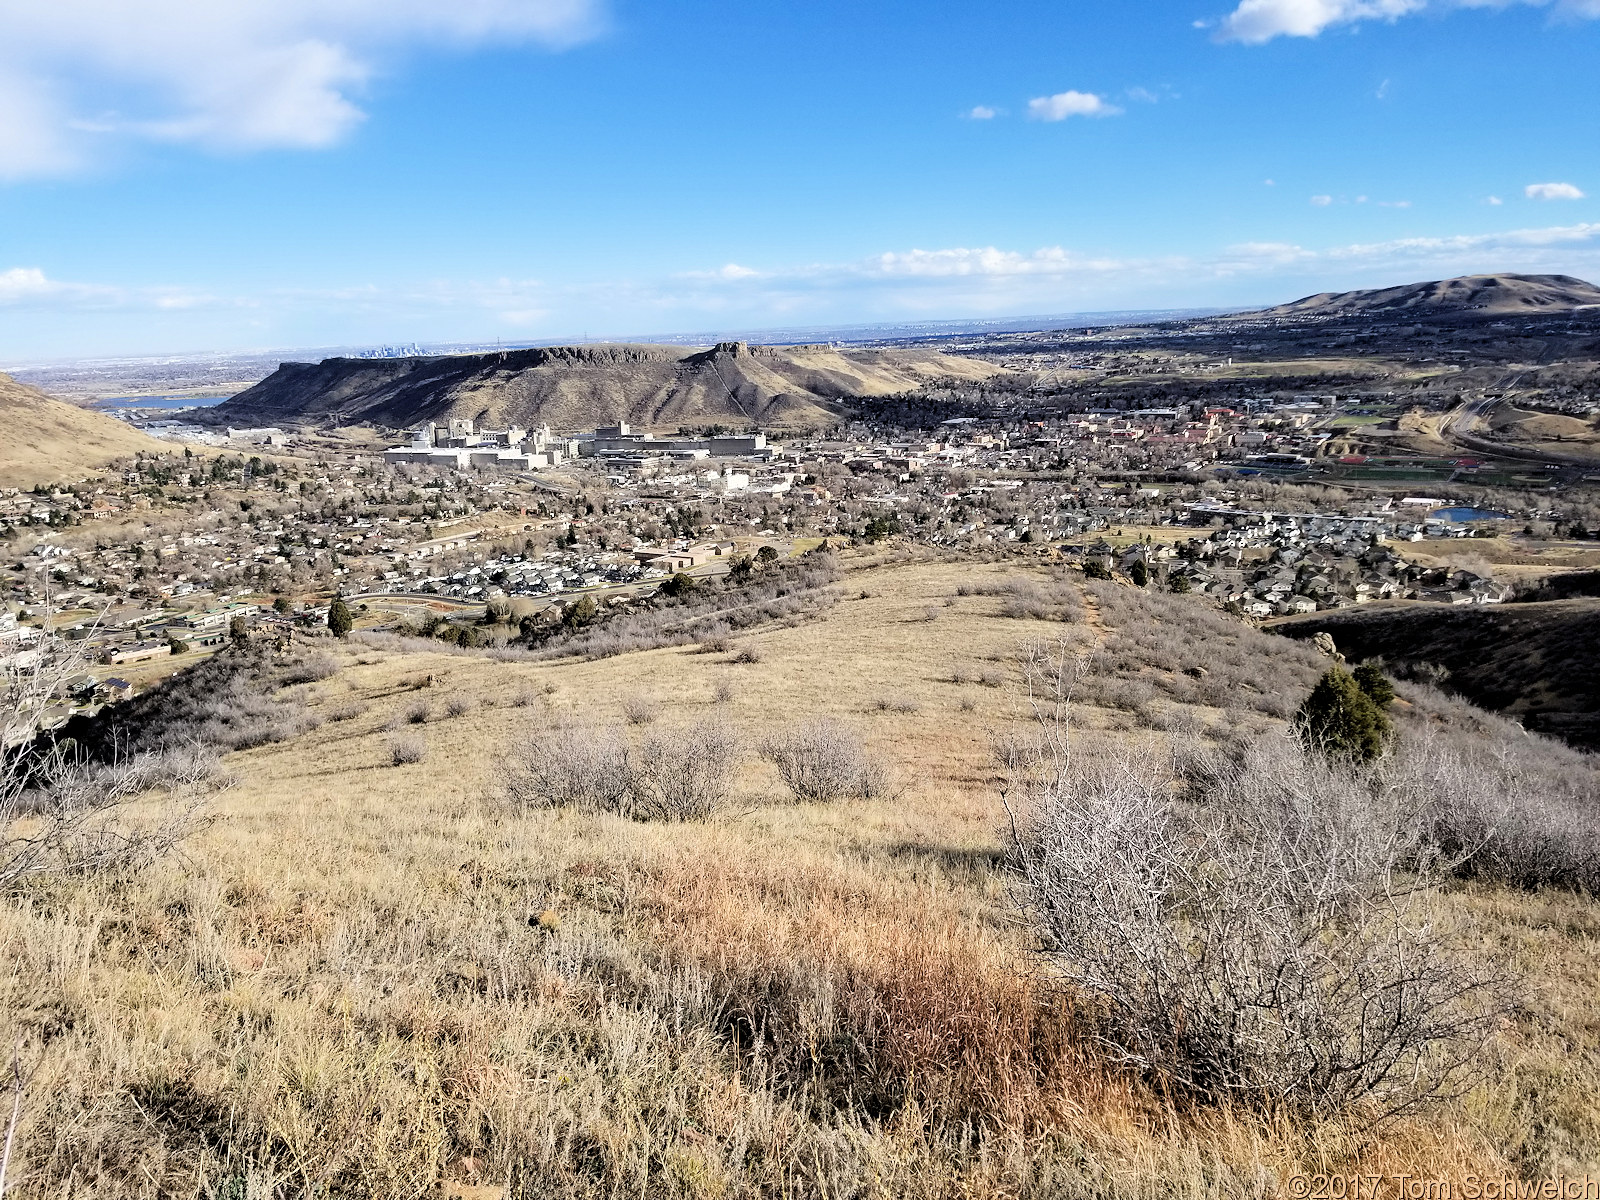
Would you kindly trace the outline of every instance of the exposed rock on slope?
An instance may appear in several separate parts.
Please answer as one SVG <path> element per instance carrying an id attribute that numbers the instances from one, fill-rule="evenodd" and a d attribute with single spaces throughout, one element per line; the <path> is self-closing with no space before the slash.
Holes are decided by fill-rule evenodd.
<path id="1" fill-rule="evenodd" d="M 72 406 L 0 373 L 0 414 L 6 435 L 0 441 L 0 487 L 31 487 L 39 483 L 73 481 L 107 466 L 113 460 L 140 451 L 171 452 L 172 448 L 107 415 Z"/>
<path id="2" fill-rule="evenodd" d="M 1000 370 L 990 364 L 927 351 L 839 351 L 827 346 L 760 347 L 728 342 L 708 350 L 625 344 L 530 349 L 488 354 L 380 360 L 335 358 L 316 364 L 286 363 L 265 380 L 213 409 L 216 419 L 237 424 L 295 421 L 322 424 L 373 423 L 397 428 L 450 416 L 469 417 L 485 425 L 548 423 L 556 428 L 575 429 L 621 420 L 645 426 L 691 422 L 758 422 L 764 425 L 806 424 L 828 419 L 845 397 L 890 395 L 915 389 L 934 379 L 982 379 Z"/>
<path id="3" fill-rule="evenodd" d="M 1405 313 L 1418 316 L 1456 314 L 1508 315 L 1566 311 L 1585 306 L 1600 305 L 1600 288 L 1572 276 L 1502 274 L 1473 276 L 1373 290 L 1317 294 L 1248 316 L 1353 316 Z"/>

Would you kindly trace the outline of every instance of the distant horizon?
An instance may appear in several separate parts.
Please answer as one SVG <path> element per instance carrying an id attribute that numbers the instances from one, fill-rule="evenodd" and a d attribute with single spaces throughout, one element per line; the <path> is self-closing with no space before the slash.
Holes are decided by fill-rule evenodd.
<path id="1" fill-rule="evenodd" d="M 695 347 L 737 341 L 753 345 L 784 346 L 831 342 L 862 344 L 878 341 L 961 336 L 965 334 L 1051 332 L 1076 328 L 1133 325 L 1154 321 L 1175 321 L 1252 311 L 1267 304 L 1239 307 L 1094 311 L 993 318 L 957 318 L 802 327 L 736 328 L 669 333 L 610 335 L 580 335 L 542 339 L 450 339 L 414 342 L 409 339 L 344 345 L 256 347 L 231 350 L 167 351 L 0 362 L 0 372 L 103 363 L 196 362 L 210 357 L 226 361 L 302 353 L 333 357 L 416 344 L 422 354 L 491 353 L 497 350 L 541 349 L 565 346 L 632 344 Z"/>
<path id="2" fill-rule="evenodd" d="M 0 362 L 36 362 L 207 353 L 226 348 L 584 342 L 584 331 L 802 330 L 1009 320 L 1019 315 L 1245 309 L 1258 302 L 1483 271 L 1600 276 L 1600 176 L 1589 115 L 1600 107 L 1600 2 L 1589 0 L 1149 0 L 1118 6 L 1019 0 L 974 10 L 839 0 L 760 7 L 711 0 L 408 0 L 403 5 L 76 0 L 68 5 L 0 5 Z"/>

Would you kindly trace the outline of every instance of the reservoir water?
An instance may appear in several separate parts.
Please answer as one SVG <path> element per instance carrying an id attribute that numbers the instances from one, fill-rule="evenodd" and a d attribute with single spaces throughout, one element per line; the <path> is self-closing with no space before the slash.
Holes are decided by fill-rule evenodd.
<path id="1" fill-rule="evenodd" d="M 1436 510 L 1433 514 L 1433 519 L 1462 523 L 1478 521 L 1510 519 L 1509 515 L 1501 512 L 1470 507 L 1447 507 Z"/>
<path id="2" fill-rule="evenodd" d="M 173 396 L 150 396 L 146 397 L 122 397 L 106 398 L 95 401 L 91 407 L 98 409 L 117 409 L 132 408 L 165 410 L 214 406 L 229 398 L 228 396 L 201 397 Z"/>

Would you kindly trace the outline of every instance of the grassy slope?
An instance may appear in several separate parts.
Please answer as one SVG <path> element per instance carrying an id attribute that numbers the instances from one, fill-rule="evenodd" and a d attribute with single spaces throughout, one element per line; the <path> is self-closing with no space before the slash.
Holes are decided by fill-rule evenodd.
<path id="1" fill-rule="evenodd" d="M 0 443 L 0 486 L 31 487 L 39 483 L 74 481 L 105 467 L 113 460 L 142 450 L 168 453 L 171 448 L 110 417 L 68 405 L 0 374 L 0 417 L 4 418 L 6 436 Z"/>
<path id="2" fill-rule="evenodd" d="M 846 576 L 847 599 L 814 623 L 751 634 L 760 662 L 673 648 L 588 663 L 540 665 L 341 647 L 342 672 L 305 696 L 323 714 L 360 698 L 369 711 L 285 743 L 229 756 L 240 779 L 184 862 L 165 861 L 134 880 L 68 884 L 0 912 L 0 1014 L 46 1052 L 29 1092 L 25 1165 L 40 1194 L 197 1195 L 231 1177 L 288 1194 L 419 1195 L 443 1179 L 446 1195 L 576 1195 L 1254 1195 L 1291 1166 L 1446 1174 L 1596 1169 L 1600 927 L 1589 904 L 1482 889 L 1461 896 L 1541 979 L 1541 989 L 1492 1048 L 1493 1078 L 1459 1105 L 1375 1137 L 1347 1127 L 1301 1129 L 1220 1112 L 1180 1118 L 1098 1063 L 1070 1014 L 1046 1001 L 1006 897 L 989 741 L 1018 707 L 1008 691 L 948 680 L 1010 670 L 1024 638 L 1061 635 L 1061 624 L 1001 617 L 1001 598 L 956 595 L 958 585 L 1002 578 L 1006 567 L 884 564 Z M 511 698 L 530 683 L 559 711 L 613 720 L 629 694 L 663 700 L 665 726 L 724 712 L 750 742 L 787 721 L 822 712 L 860 724 L 909 785 L 896 801 L 773 807 L 776 780 L 752 758 L 731 813 L 702 825 L 663 827 L 571 814 L 509 815 L 489 803 L 498 757 L 537 721 Z M 441 711 L 459 693 L 478 707 L 419 727 L 430 753 L 418 766 L 388 766 L 386 722 L 421 696 Z M 1094 607 L 1070 635 L 1087 650 L 1104 630 Z M 562 916 L 554 934 L 528 922 L 546 908 Z M 917 712 L 880 712 L 879 697 L 906 698 Z M 725 679 L 736 692 L 725 706 L 712 699 Z"/>

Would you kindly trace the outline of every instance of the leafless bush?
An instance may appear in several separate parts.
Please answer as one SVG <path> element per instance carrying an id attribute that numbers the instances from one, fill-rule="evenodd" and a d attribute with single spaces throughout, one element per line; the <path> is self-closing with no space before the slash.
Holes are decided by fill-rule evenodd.
<path id="1" fill-rule="evenodd" d="M 617 729 L 578 724 L 537 725 L 520 749 L 510 756 L 503 783 L 507 798 L 520 807 L 541 808 L 569 807 L 591 812 L 628 813 L 632 792 L 630 749 Z"/>
<path id="2" fill-rule="evenodd" d="M 728 704 L 735 698 L 736 693 L 732 684 L 726 680 L 719 680 L 715 685 L 713 692 L 713 701 L 718 704 Z"/>
<path id="3" fill-rule="evenodd" d="M 999 688 L 1003 686 L 1006 678 L 1003 672 L 992 669 L 985 669 L 978 674 L 977 681 L 981 686 L 992 688 Z"/>
<path id="4" fill-rule="evenodd" d="M 788 730 L 770 740 L 762 747 L 762 756 L 774 764 L 781 780 L 797 800 L 804 802 L 826 802 L 850 797 L 881 798 L 893 790 L 892 778 L 886 767 L 870 758 L 859 734 L 832 720 L 820 719 Z"/>
<path id="5" fill-rule="evenodd" d="M 975 712 L 978 706 L 976 697 L 968 692 L 964 692 L 958 699 L 958 707 L 961 712 L 966 713 L 970 713 Z"/>
<path id="6" fill-rule="evenodd" d="M 919 703 L 905 696 L 878 697 L 874 703 L 878 711 L 902 714 L 913 714 L 919 712 L 921 707 Z"/>
<path id="7" fill-rule="evenodd" d="M 328 714 L 328 720 L 335 722 L 342 722 L 356 719 L 368 712 L 368 705 L 358 701 L 352 701 L 331 710 Z"/>
<path id="8" fill-rule="evenodd" d="M 1431 797 L 1425 816 L 1433 837 L 1450 853 L 1463 858 L 1460 873 L 1524 887 L 1552 886 L 1578 889 L 1591 894 L 1600 891 L 1600 840 L 1593 835 L 1596 807 L 1600 800 L 1600 765 L 1592 756 L 1523 730 L 1516 724 L 1428 686 L 1402 683 L 1398 690 L 1410 707 L 1402 723 L 1402 754 L 1425 773 L 1424 785 Z"/>
<path id="9" fill-rule="evenodd" d="M 717 722 L 705 722 L 686 731 L 670 731 L 651 735 L 633 754 L 631 778 L 632 806 L 629 814 L 637 819 L 677 821 L 704 819 L 722 805 L 727 798 L 737 766 L 738 741 L 729 728 Z"/>
<path id="10" fill-rule="evenodd" d="M 205 795 L 229 781 L 214 752 L 191 741 L 100 763 L 84 756 L 77 745 L 48 737 L 43 728 L 54 694 L 84 666 L 78 649 L 47 635 L 33 660 L 14 658 L 0 669 L 0 889 L 8 889 L 39 875 L 137 869 L 170 852 L 205 823 Z M 164 798 L 133 813 L 130 803 L 154 793 Z"/>
<path id="11" fill-rule="evenodd" d="M 1458 1084 L 1503 1007 L 1504 992 L 1455 947 L 1432 886 L 1452 864 L 1425 837 L 1428 792 L 1414 772 L 1387 761 L 1368 771 L 1332 766 L 1282 735 L 1253 741 L 1239 754 L 1163 764 L 1113 751 L 1072 755 L 1060 696 L 1034 691 L 1038 722 L 1006 745 L 1019 898 L 1044 937 L 1046 953 L 1068 980 L 1104 1005 L 1103 1037 L 1124 1059 L 1175 1089 L 1213 1100 L 1240 1100 L 1321 1113 L 1361 1106 L 1378 1115 L 1402 1112 Z"/>
<path id="12" fill-rule="evenodd" d="M 447 716 L 453 718 L 463 716 L 471 712 L 474 707 L 474 701 L 468 696 L 461 694 L 455 694 L 447 699 L 445 706 L 445 712 Z"/>
<path id="13" fill-rule="evenodd" d="M 660 716 L 660 706 L 653 698 L 641 695 L 634 695 L 624 699 L 622 703 L 623 715 L 628 724 L 638 726 L 653 724 Z"/>
<path id="14" fill-rule="evenodd" d="M 301 655 L 288 663 L 280 671 L 280 680 L 286 684 L 302 684 L 324 680 L 337 674 L 340 669 L 336 656 L 327 650 L 319 650 Z"/>
<path id="15" fill-rule="evenodd" d="M 510 704 L 515 707 L 525 707 L 539 705 L 543 699 L 543 694 L 540 689 L 531 684 L 524 684 L 511 693 Z"/>
<path id="16" fill-rule="evenodd" d="M 760 647 L 753 644 L 746 643 L 739 652 L 730 660 L 737 664 L 756 664 L 761 662 L 764 656 Z"/>
<path id="17" fill-rule="evenodd" d="M 409 724 L 422 724 L 427 722 L 431 715 L 431 707 L 426 701 L 415 701 L 404 710 L 404 721 Z"/>
<path id="18" fill-rule="evenodd" d="M 427 744 L 421 736 L 414 734 L 401 734 L 390 739 L 388 745 L 392 765 L 396 767 L 418 763 L 425 759 L 427 751 Z"/>

